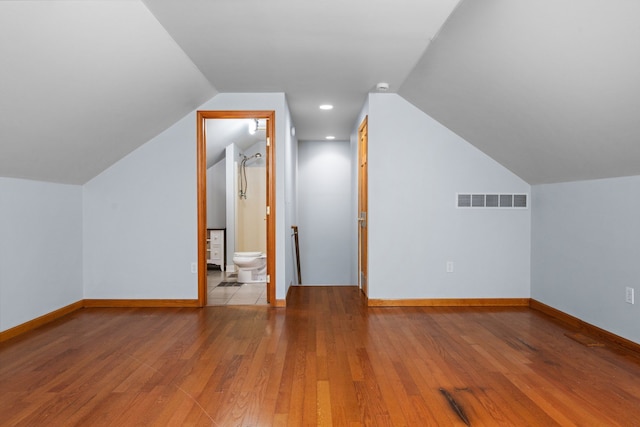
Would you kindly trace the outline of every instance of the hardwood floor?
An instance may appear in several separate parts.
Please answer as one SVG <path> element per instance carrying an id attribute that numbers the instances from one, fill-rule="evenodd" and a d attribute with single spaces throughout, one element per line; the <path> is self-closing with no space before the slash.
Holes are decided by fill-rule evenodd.
<path id="1" fill-rule="evenodd" d="M 333 425 L 338 426 L 555 426 L 640 426 L 640 356 L 611 346 L 589 347 L 564 335 L 572 330 L 529 308 L 448 308 L 438 307 L 368 308 L 362 304 L 358 290 L 351 287 L 295 287 L 284 310 L 262 306 L 207 307 L 203 309 L 149 308 L 85 308 L 53 323 L 0 344 L 0 426 L 128 426 L 132 425 L 273 426 Z"/>

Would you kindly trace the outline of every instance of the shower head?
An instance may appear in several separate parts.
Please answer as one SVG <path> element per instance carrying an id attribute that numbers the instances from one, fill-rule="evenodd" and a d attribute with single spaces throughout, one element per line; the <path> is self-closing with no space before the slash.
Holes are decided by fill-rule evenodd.
<path id="1" fill-rule="evenodd" d="M 250 160 L 260 158 L 262 157 L 262 154 L 258 152 L 253 155 L 249 157 L 245 156 L 247 155 L 240 155 L 244 157 L 243 158 L 242 162 L 245 163 Z"/>

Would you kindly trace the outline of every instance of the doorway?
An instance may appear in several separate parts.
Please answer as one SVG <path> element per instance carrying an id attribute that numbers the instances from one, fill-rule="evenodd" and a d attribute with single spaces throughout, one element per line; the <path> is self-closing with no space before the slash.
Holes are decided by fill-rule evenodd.
<path id="1" fill-rule="evenodd" d="M 266 300 L 268 304 L 275 305 L 275 202 L 275 142 L 274 133 L 275 111 L 197 111 L 197 179 L 198 243 L 198 302 L 200 307 L 207 306 L 207 277 L 208 273 L 207 264 L 207 239 L 210 232 L 207 228 L 207 120 L 216 119 L 244 119 L 248 121 L 262 121 L 265 127 L 266 141 L 264 149 L 266 203 L 264 207 L 266 232 Z M 222 265 L 221 271 L 226 266 Z"/>
<path id="2" fill-rule="evenodd" d="M 358 130 L 358 286 L 367 298 L 368 296 L 368 117 L 365 117 Z"/>

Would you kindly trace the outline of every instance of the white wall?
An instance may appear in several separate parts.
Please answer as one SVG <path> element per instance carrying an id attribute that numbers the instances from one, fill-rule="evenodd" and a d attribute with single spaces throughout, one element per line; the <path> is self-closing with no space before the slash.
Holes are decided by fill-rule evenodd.
<path id="1" fill-rule="evenodd" d="M 83 188 L 84 238 L 84 276 L 85 298 L 144 299 L 197 299 L 197 277 L 189 268 L 197 258 L 196 155 L 196 110 L 171 127 L 87 183 Z M 286 287 L 285 245 L 290 242 L 286 231 L 285 186 L 286 157 L 288 113 L 284 94 L 219 94 L 198 108 L 198 110 L 276 110 L 276 175 L 277 221 L 276 298 L 284 298 Z"/>
<path id="2" fill-rule="evenodd" d="M 350 243 L 350 230 L 355 218 L 351 213 L 352 190 L 351 185 L 351 155 L 349 141 L 304 141 L 298 143 L 298 181 L 299 231 L 302 278 L 304 285 L 335 285 L 356 284 L 351 279 L 352 254 Z"/>
<path id="3" fill-rule="evenodd" d="M 396 94 L 370 94 L 369 101 L 369 297 L 383 299 L 440 298 L 525 298 L 530 296 L 530 210 L 500 209 L 456 209 L 455 192 L 502 193 L 529 193 L 531 186 Z M 454 261 L 454 273 L 446 273 L 446 261 Z"/>
<path id="4" fill-rule="evenodd" d="M 233 263 L 233 254 L 236 250 L 236 216 L 238 188 L 238 182 L 237 178 L 238 168 L 238 164 L 236 160 L 240 152 L 239 147 L 232 143 L 225 148 L 225 160 L 226 194 L 226 246 L 225 253 L 227 266 L 225 271 L 234 271 L 235 267 Z"/>
<path id="5" fill-rule="evenodd" d="M 207 169 L 207 228 L 226 228 L 226 175 L 225 158 Z"/>
<path id="6" fill-rule="evenodd" d="M 532 298 L 594 325 L 640 344 L 640 204 L 640 177 L 631 177 L 533 186 L 532 245 Z M 627 286 L 635 288 L 636 304 L 625 303 L 625 290 Z"/>
<path id="7" fill-rule="evenodd" d="M 76 302 L 83 299 L 82 280 L 82 190 L 80 186 L 58 184 L 7 178 L 0 178 L 0 330 L 3 331 Z"/>

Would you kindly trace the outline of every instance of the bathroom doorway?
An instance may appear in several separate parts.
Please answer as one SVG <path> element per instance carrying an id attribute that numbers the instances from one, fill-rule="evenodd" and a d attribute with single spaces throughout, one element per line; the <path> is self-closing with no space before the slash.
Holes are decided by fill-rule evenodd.
<path id="1" fill-rule="evenodd" d="M 275 305 L 275 207 L 274 152 L 275 144 L 273 127 L 275 115 L 274 111 L 198 111 L 197 127 L 198 239 L 198 298 L 200 306 L 226 304 L 249 304 L 264 303 Z M 240 271 L 239 277 L 233 260 L 235 252 L 253 252 L 262 253 L 261 267 L 253 270 L 249 268 Z M 208 197 L 215 197 L 215 191 L 225 191 L 219 188 L 222 183 L 226 189 L 222 210 L 208 202 Z M 247 262 L 245 258 L 236 258 L 237 263 Z M 218 171 L 212 179 L 214 169 Z"/>

